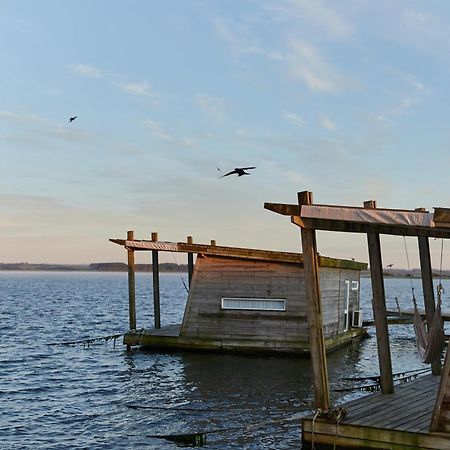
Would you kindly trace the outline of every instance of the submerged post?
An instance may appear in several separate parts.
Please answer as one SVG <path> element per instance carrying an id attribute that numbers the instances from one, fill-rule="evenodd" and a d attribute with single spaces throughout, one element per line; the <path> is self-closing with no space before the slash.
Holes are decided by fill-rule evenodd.
<path id="1" fill-rule="evenodd" d="M 318 260 L 315 229 L 311 229 L 301 228 L 301 234 L 303 258 L 305 286 L 305 296 L 308 309 L 309 342 L 310 348 L 313 380 L 315 395 L 315 406 L 324 410 L 328 409 L 330 405 L 326 353 L 325 342 L 323 330 L 323 322 L 320 292 Z M 312 192 L 303 191 L 298 193 L 298 198 L 299 208 L 303 205 L 312 204 Z"/>
<path id="2" fill-rule="evenodd" d="M 188 252 L 188 280 L 189 288 L 191 285 L 191 281 L 193 273 L 193 266 L 194 268 L 193 261 L 193 254 L 192 252 Z M 187 236 L 187 242 L 188 244 L 192 244 L 193 243 L 193 239 L 192 236 Z"/>
<path id="3" fill-rule="evenodd" d="M 127 248 L 128 264 L 128 279 L 129 301 L 129 324 L 130 330 L 136 330 L 136 318 L 135 295 L 135 272 L 134 251 Z M 134 241 L 134 231 L 127 231 L 127 241 Z"/>
<path id="4" fill-rule="evenodd" d="M 372 304 L 374 319 L 376 330 L 378 354 L 380 373 L 380 379 L 381 389 L 384 394 L 389 394 L 394 392 L 392 372 L 392 366 L 389 339 L 389 335 L 386 314 L 386 308 L 381 251 L 380 238 L 378 233 L 367 233 L 368 249 L 370 266 L 372 290 L 373 295 Z M 376 208 L 376 201 L 368 201 L 363 203 L 365 208 Z"/>
<path id="5" fill-rule="evenodd" d="M 421 272 L 422 283 L 424 299 L 427 327 L 428 331 L 433 322 L 435 313 L 435 306 L 432 273 L 429 243 L 428 237 L 424 236 L 419 236 L 418 238 Z M 440 358 L 438 355 L 435 360 L 431 362 L 432 375 L 441 375 L 441 365 Z"/>
<path id="6" fill-rule="evenodd" d="M 160 317 L 160 299 L 159 276 L 159 263 L 158 250 L 152 250 L 152 260 L 153 282 L 153 289 L 154 311 L 154 320 L 155 328 L 161 328 Z M 151 240 L 154 242 L 158 241 L 158 235 L 156 232 L 152 232 L 151 236 Z"/>

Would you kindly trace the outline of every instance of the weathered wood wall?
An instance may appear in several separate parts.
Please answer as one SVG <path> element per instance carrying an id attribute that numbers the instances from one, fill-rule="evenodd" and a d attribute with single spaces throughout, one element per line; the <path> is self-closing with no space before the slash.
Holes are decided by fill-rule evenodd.
<path id="1" fill-rule="evenodd" d="M 252 340 L 266 341 L 268 345 L 277 342 L 304 342 L 307 346 L 308 338 L 306 307 L 304 299 L 304 285 L 303 268 L 298 264 L 256 261 L 209 256 L 205 257 L 199 256 L 197 259 L 180 335 L 190 337 L 211 339 Z M 320 282 L 324 316 L 325 337 L 335 336 L 344 329 L 344 312 L 346 300 L 346 279 L 359 281 L 360 272 L 356 270 L 321 267 L 320 272 Z M 275 299 L 286 299 L 286 311 L 221 310 L 221 301 L 222 297 L 233 297 Z M 351 303 L 355 304 L 358 300 L 358 291 L 350 291 Z"/>

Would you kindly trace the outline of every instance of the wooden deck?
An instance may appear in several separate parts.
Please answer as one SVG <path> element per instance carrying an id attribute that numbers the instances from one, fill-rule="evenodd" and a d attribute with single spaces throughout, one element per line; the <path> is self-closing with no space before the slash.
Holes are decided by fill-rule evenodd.
<path id="1" fill-rule="evenodd" d="M 396 386 L 394 394 L 375 393 L 342 405 L 347 411 L 347 415 L 340 422 L 338 426 L 323 419 L 315 419 L 313 433 L 313 418 L 309 417 L 302 420 L 302 449 L 311 449 L 314 441 L 314 446 L 317 450 L 328 449 L 333 449 L 336 443 L 336 449 L 395 449 L 401 450 L 428 449 L 441 450 L 450 449 L 450 435 L 441 433 L 429 433 L 433 410 L 436 400 L 440 377 L 430 375 L 419 378 L 415 381 Z"/>

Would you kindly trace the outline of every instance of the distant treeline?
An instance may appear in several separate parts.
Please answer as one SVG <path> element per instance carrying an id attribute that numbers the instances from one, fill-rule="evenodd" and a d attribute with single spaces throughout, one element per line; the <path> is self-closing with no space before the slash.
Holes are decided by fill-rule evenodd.
<path id="1" fill-rule="evenodd" d="M 392 277 L 421 278 L 421 269 L 413 269 L 410 271 L 406 269 L 390 269 L 382 271 L 385 277 Z M 441 274 L 439 270 L 433 269 L 432 274 L 433 278 L 438 279 L 441 277 L 444 278 L 450 278 L 450 271 L 443 270 Z M 361 271 L 361 277 L 370 277 L 370 269 L 368 270 Z"/>
<path id="2" fill-rule="evenodd" d="M 127 264 L 118 262 L 112 263 L 94 263 L 87 265 L 46 264 L 18 263 L 0 263 L 0 270 L 9 271 L 84 271 L 107 272 L 126 272 L 128 268 Z M 167 263 L 160 263 L 159 268 L 161 272 L 187 272 L 187 265 L 183 264 Z M 152 272 L 152 264 L 135 264 L 135 270 L 139 272 Z"/>

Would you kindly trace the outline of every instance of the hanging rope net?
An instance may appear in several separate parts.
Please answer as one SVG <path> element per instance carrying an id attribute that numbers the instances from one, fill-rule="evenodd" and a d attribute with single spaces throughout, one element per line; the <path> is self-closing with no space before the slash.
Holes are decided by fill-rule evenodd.
<path id="1" fill-rule="evenodd" d="M 428 331 L 418 309 L 417 303 L 414 292 L 414 288 L 412 283 L 412 279 L 410 278 L 411 283 L 412 299 L 414 307 L 414 312 L 413 325 L 419 354 L 423 363 L 427 363 L 428 364 L 439 359 L 443 349 L 445 341 L 444 326 L 441 310 L 441 306 L 442 302 L 441 297 L 444 290 L 440 281 L 437 288 L 437 304 L 432 322 L 428 324 Z M 405 236 L 404 238 L 405 248 L 409 272 L 411 273 L 411 271 Z M 442 264 L 442 249 L 441 251 L 441 266 Z"/>

